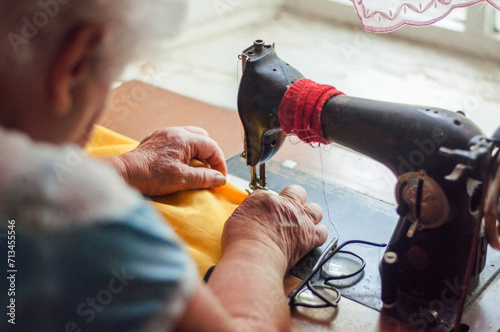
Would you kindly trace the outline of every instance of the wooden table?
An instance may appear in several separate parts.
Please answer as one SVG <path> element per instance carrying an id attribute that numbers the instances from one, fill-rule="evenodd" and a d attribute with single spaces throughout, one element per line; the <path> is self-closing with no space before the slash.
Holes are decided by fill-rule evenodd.
<path id="1" fill-rule="evenodd" d="M 138 81 L 132 81 L 116 89 L 111 105 L 99 123 L 104 126 L 139 141 L 153 131 L 162 127 L 194 125 L 202 127 L 208 131 L 211 137 L 218 142 L 227 158 L 243 151 L 243 133 L 240 121 L 236 112 L 224 109 L 185 97 Z M 365 332 L 378 331 L 417 331 L 413 328 L 391 317 L 352 301 L 344 298 L 338 308 L 318 309 L 295 308 L 292 313 L 293 331 L 361 331 Z M 465 312 L 463 322 L 471 326 L 471 331 L 500 331 L 500 311 L 496 306 L 500 293 L 500 278 L 498 275 L 485 292 Z M 311 149 L 306 145 L 295 145 L 287 142 L 273 160 L 280 162 L 290 158 L 298 163 L 297 169 L 312 175 L 322 174 L 323 179 L 327 181 L 334 176 L 328 169 L 320 170 L 317 165 L 311 163 Z M 292 289 L 299 280 L 290 276 L 285 282 L 285 289 Z M 323 154 L 325 164 L 335 163 L 335 154 Z"/>

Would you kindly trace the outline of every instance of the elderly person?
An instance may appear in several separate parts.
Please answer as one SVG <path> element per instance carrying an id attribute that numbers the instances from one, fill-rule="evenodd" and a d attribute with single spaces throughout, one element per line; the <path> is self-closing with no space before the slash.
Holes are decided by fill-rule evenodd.
<path id="1" fill-rule="evenodd" d="M 129 60 L 145 47 L 144 43 L 159 31 L 174 31 L 184 10 L 183 1 L 83 0 L 3 0 L 0 4 L 0 73 L 0 236 L 2 266 L 0 274 L 1 308 L 0 331 L 127 331 L 131 330 L 234 331 L 265 331 L 286 330 L 290 328 L 289 310 L 283 288 L 283 275 L 302 255 L 327 240 L 326 228 L 318 224 L 323 215 L 317 204 L 305 204 L 306 192 L 298 186 L 287 187 L 278 195 L 255 191 L 227 220 L 222 239 L 223 256 L 207 284 L 201 282 L 191 259 L 179 245 L 177 238 L 142 196 L 168 193 L 191 188 L 206 188 L 223 184 L 226 168 L 220 148 L 201 129 L 189 127 L 160 130 L 143 141 L 136 150 L 118 157 L 106 158 L 104 163 L 85 157 L 80 149 L 106 104 L 111 84 Z M 188 165 L 192 158 L 200 159 L 209 167 L 195 170 Z"/>

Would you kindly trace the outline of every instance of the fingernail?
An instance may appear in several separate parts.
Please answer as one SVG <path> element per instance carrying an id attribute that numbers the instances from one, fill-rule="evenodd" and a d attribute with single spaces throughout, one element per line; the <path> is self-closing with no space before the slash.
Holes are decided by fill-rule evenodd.
<path id="1" fill-rule="evenodd" d="M 216 186 L 221 186 L 226 184 L 226 178 L 222 175 L 216 175 L 214 179 L 213 185 Z"/>

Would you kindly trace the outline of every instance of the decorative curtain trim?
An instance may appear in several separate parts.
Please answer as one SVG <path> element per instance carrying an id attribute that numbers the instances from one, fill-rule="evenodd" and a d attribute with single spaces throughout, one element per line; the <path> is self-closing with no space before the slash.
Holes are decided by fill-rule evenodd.
<path id="1" fill-rule="evenodd" d="M 498 10 L 500 10 L 500 0 L 351 0 L 364 29 L 368 31 L 377 32 L 389 32 L 397 29 L 404 25 L 422 26 L 432 24 L 446 17 L 453 9 L 457 8 L 470 6 L 480 2 L 488 2 Z"/>

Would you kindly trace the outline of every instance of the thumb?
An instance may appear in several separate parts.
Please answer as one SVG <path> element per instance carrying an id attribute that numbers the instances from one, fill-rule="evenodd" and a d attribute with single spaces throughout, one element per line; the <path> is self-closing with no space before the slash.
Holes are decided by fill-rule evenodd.
<path id="1" fill-rule="evenodd" d="M 226 177 L 218 171 L 212 169 L 201 167 L 189 167 L 187 171 L 186 178 L 186 189 L 202 189 L 215 187 L 225 185 L 226 181 Z"/>
<path id="2" fill-rule="evenodd" d="M 320 246 L 327 241 L 328 237 L 328 230 L 326 226 L 322 224 L 317 224 L 319 225 L 315 225 L 315 232 L 316 236 L 315 241 L 315 246 L 318 247 Z"/>

